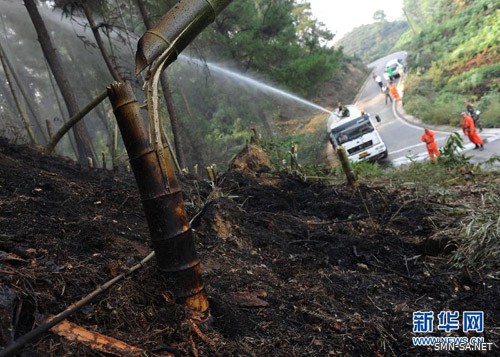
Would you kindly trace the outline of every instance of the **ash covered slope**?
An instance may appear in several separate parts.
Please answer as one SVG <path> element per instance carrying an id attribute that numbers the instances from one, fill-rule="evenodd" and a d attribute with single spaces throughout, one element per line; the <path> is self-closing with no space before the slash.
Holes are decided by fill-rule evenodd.
<path id="1" fill-rule="evenodd" d="M 191 217 L 198 213 L 193 223 L 211 305 L 212 323 L 196 331 L 186 317 L 186 310 L 169 302 L 167 288 L 156 274 L 154 261 L 100 296 L 68 320 L 86 328 L 121 340 L 146 350 L 151 355 L 195 355 L 208 356 L 231 355 L 287 356 L 296 355 L 344 355 L 349 356 L 392 355 L 403 356 L 432 355 L 424 347 L 411 347 L 412 311 L 484 310 L 486 335 L 490 341 L 498 343 L 498 335 L 491 329 L 500 318 L 495 299 L 500 293 L 499 283 L 492 280 L 471 282 L 466 275 L 449 270 L 445 256 L 427 256 L 422 252 L 430 246 L 423 244 L 439 225 L 458 224 L 456 218 L 440 216 L 440 205 L 421 198 L 416 190 L 363 185 L 356 192 L 345 186 L 305 182 L 294 176 L 263 173 L 259 175 L 233 171 L 219 178 L 215 190 L 205 181 L 184 180 L 183 184 Z M 1 346 L 10 343 L 13 331 L 16 338 L 29 331 L 40 314 L 55 314 L 142 259 L 149 251 L 148 232 L 132 175 L 98 171 L 88 172 L 61 158 L 43 156 L 34 150 L 0 141 L 0 208 Z M 36 342 L 25 347 L 38 355 L 95 355 L 95 351 L 82 344 L 69 342 L 53 333 L 46 333 Z M 471 199 L 480 199 L 480 194 L 469 191 Z"/>

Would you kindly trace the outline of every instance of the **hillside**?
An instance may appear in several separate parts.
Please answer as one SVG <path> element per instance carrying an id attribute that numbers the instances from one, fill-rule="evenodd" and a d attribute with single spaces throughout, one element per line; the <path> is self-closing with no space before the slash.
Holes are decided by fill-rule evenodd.
<path id="1" fill-rule="evenodd" d="M 186 178 L 182 180 L 186 203 L 197 237 L 197 249 L 202 262 L 212 317 L 210 323 L 198 324 L 188 319 L 188 311 L 172 303 L 167 292 L 168 288 L 156 273 L 154 260 L 105 292 L 68 319 L 87 330 L 111 336 L 143 350 L 150 356 L 291 356 L 295 355 L 334 356 L 426 356 L 435 354 L 425 348 L 411 346 L 413 311 L 476 310 L 485 312 L 485 338 L 487 342 L 500 343 L 495 324 L 500 318 L 496 300 L 500 294 L 498 267 L 485 267 L 480 270 L 453 270 L 448 263 L 450 256 L 445 244 L 457 240 L 470 208 L 490 207 L 490 197 L 498 199 L 500 184 L 497 176 L 479 176 L 471 171 L 445 174 L 448 186 L 420 185 L 395 179 L 363 182 L 359 189 L 353 190 L 341 182 L 326 184 L 283 173 L 256 174 L 249 172 L 232 171 L 221 175 L 213 187 L 205 180 Z M 150 252 L 147 227 L 132 174 L 85 170 L 60 157 L 47 157 L 28 147 L 11 145 L 0 139 L 0 260 L 1 266 L 0 345 L 4 346 L 28 332 L 47 315 L 58 313 L 102 284 L 136 264 Z M 26 347 L 23 355 L 56 356 L 71 355 L 94 356 L 98 353 L 83 343 L 70 341 L 52 332 L 47 332 Z"/>
<path id="2" fill-rule="evenodd" d="M 405 85 L 405 110 L 429 123 L 458 125 L 461 119 L 459 114 L 464 108 L 464 101 L 470 101 L 482 111 L 481 121 L 484 127 L 500 127 L 500 120 L 498 114 L 500 107 L 500 50 L 500 10 L 497 2 L 489 0 L 469 1 L 442 0 L 435 2 L 425 1 L 421 2 L 405 1 L 405 8 L 412 22 L 413 32 L 409 32 L 398 46 L 407 50 L 410 54 L 408 58 L 411 70 Z"/>
<path id="3" fill-rule="evenodd" d="M 401 36 L 404 33 L 408 30 L 408 25 L 406 21 L 396 21 L 392 22 L 386 21 L 380 21 L 371 24 L 363 25 L 357 27 L 345 35 L 337 42 L 337 46 L 342 46 L 345 54 L 352 56 L 356 56 L 363 60 L 364 63 L 369 63 L 390 53 Z"/>

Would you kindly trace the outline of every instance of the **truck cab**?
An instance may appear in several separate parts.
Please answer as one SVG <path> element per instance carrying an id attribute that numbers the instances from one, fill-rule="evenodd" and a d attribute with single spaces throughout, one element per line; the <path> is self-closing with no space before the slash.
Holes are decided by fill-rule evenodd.
<path id="1" fill-rule="evenodd" d="M 342 145 L 349 159 L 354 162 L 365 161 L 370 161 L 374 162 L 386 158 L 388 154 L 387 148 L 374 125 L 370 115 L 361 111 L 353 105 L 347 105 L 341 110 L 337 110 L 331 113 L 327 122 L 327 127 L 329 139 L 335 149 Z"/>

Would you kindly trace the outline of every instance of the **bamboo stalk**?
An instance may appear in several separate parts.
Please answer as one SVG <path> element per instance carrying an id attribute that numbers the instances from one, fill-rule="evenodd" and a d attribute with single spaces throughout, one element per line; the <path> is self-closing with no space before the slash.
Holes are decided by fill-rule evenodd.
<path id="1" fill-rule="evenodd" d="M 298 144 L 296 143 L 292 145 L 290 153 L 290 159 L 291 169 L 293 170 L 297 170 L 299 167 L 298 160 L 297 162 L 298 152 Z"/>
<path id="2" fill-rule="evenodd" d="M 52 138 L 53 134 L 53 130 L 52 123 L 50 120 L 46 120 L 47 134 L 48 132 L 49 139 Z"/>
<path id="3" fill-rule="evenodd" d="M 113 135 L 112 154 L 112 162 L 113 170 L 116 171 L 118 170 L 117 154 L 118 150 L 118 126 L 116 122 L 115 123 L 113 130 Z"/>
<path id="4" fill-rule="evenodd" d="M 87 159 L 87 163 L 89 170 L 92 170 L 94 167 L 93 161 L 91 157 L 88 157 Z"/>
<path id="5" fill-rule="evenodd" d="M 357 187 L 358 185 L 355 175 L 345 150 L 342 146 L 339 146 L 336 150 L 344 172 L 346 176 L 348 184 L 352 187 Z"/>
<path id="6" fill-rule="evenodd" d="M 87 114 L 99 104 L 107 97 L 107 90 L 105 90 L 97 96 L 88 104 L 76 114 L 67 121 L 55 134 L 48 143 L 45 148 L 45 152 L 48 154 L 52 153 L 55 147 L 63 136 L 77 123 Z"/>
<path id="7" fill-rule="evenodd" d="M 201 275 L 201 266 L 195 250 L 193 232 L 188 221 L 181 190 L 176 177 L 171 155 L 169 151 L 154 148 L 148 137 L 138 103 L 130 85 L 122 83 L 113 83 L 109 89 L 109 95 L 114 111 L 130 161 L 130 165 L 135 175 L 149 229 L 153 247 L 156 253 L 160 273 L 168 283 L 170 291 L 178 303 L 182 303 L 198 311 L 204 312 L 209 308 Z"/>
<path id="8" fill-rule="evenodd" d="M 215 182 L 216 178 L 214 171 L 212 166 L 207 166 L 206 169 L 207 174 L 208 178 L 211 182 Z"/>
<path id="9" fill-rule="evenodd" d="M 107 169 L 106 160 L 106 156 L 104 152 L 102 152 L 102 166 L 103 170 L 106 170 Z"/>

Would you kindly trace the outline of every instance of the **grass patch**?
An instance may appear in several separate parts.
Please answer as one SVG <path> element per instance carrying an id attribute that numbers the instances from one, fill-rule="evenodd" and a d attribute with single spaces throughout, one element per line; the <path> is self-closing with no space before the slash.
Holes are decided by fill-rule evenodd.
<path id="1" fill-rule="evenodd" d="M 477 207 L 476 209 L 469 211 L 466 220 L 462 225 L 460 232 L 455 243 L 458 244 L 458 248 L 451 257 L 450 262 L 453 267 L 459 269 L 465 268 L 479 272 L 484 271 L 498 270 L 500 267 L 500 217 L 497 212 L 500 212 L 500 198 L 495 194 L 490 194 L 484 197 L 485 203 L 483 207 Z"/>

